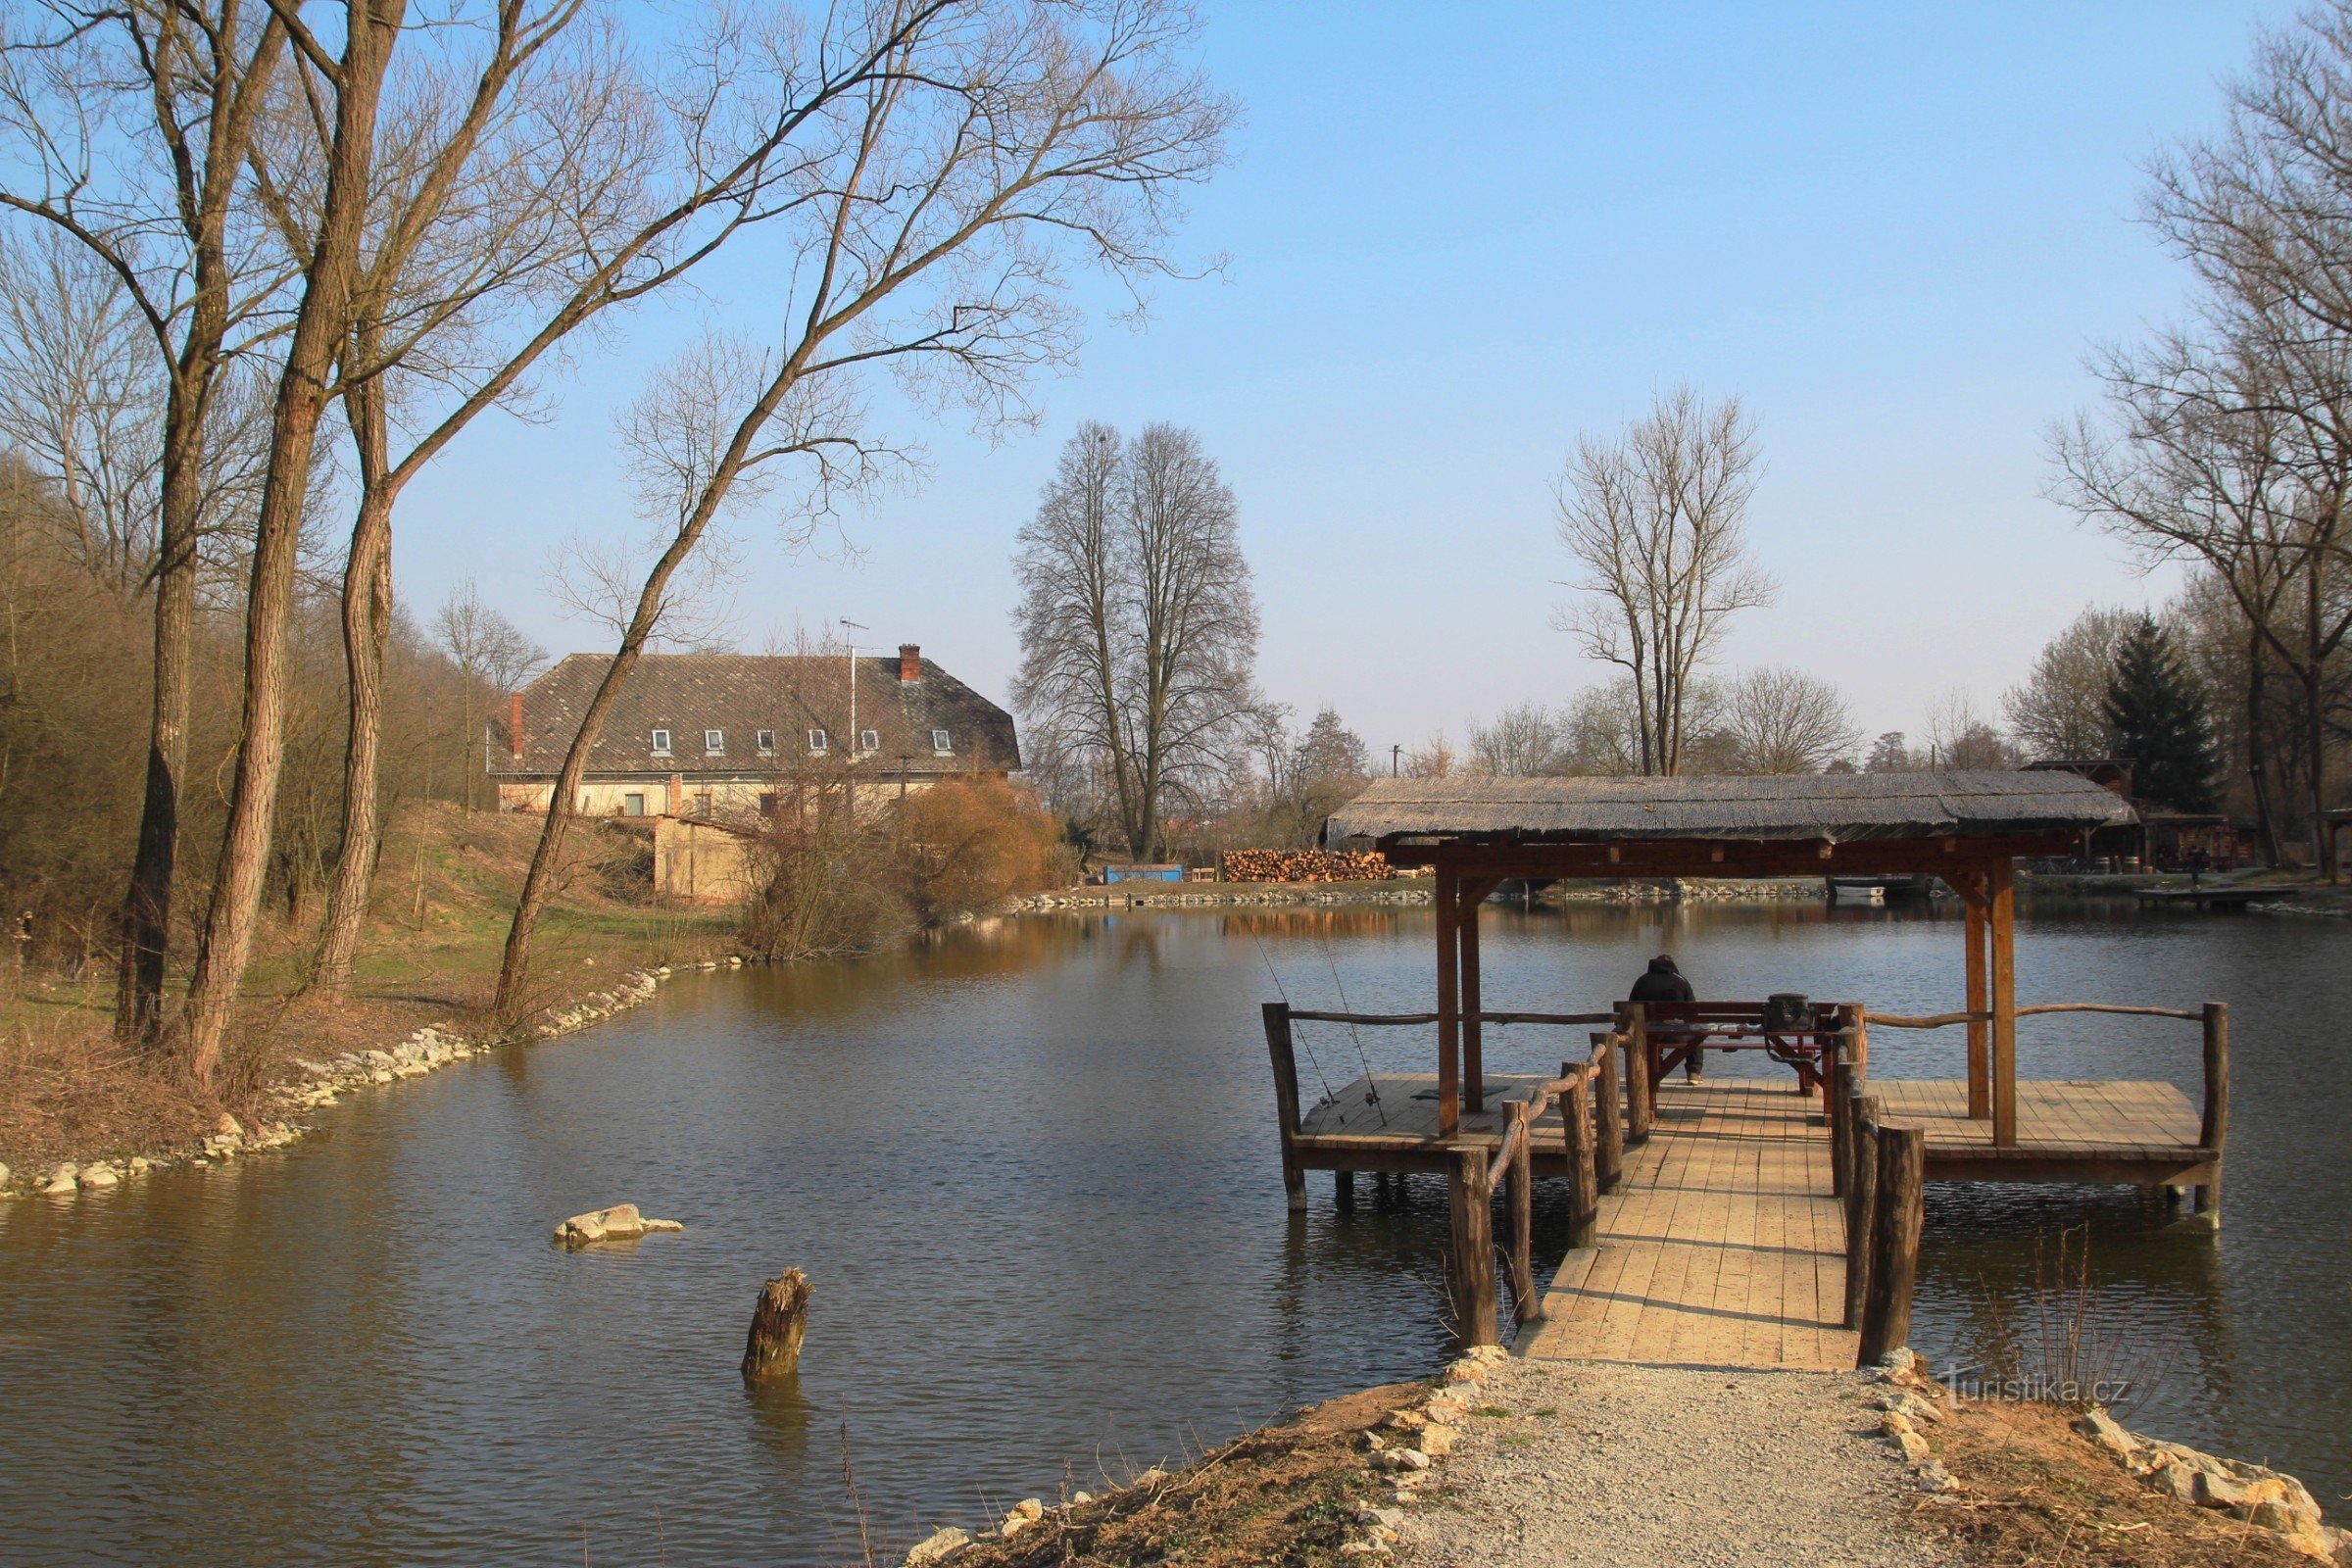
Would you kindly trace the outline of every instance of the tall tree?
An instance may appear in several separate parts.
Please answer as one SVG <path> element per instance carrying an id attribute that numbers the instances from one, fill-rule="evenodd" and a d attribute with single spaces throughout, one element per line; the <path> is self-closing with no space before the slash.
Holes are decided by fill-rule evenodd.
<path id="1" fill-rule="evenodd" d="M 1539 703 L 1529 701 L 1501 710 L 1490 723 L 1472 722 L 1468 728 L 1468 763 L 1474 771 L 1497 777 L 1531 777 L 1556 773 L 1563 745 L 1563 727 L 1559 717 Z"/>
<path id="2" fill-rule="evenodd" d="M 165 383 L 158 484 L 149 753 L 135 857 L 122 906 L 117 1035 L 151 1050 L 161 1038 L 163 987 L 185 787 L 199 552 L 207 506 L 208 443 L 223 379 L 240 353 L 279 327 L 270 313 L 282 279 L 256 251 L 240 195 L 290 41 L 280 8 L 254 0 L 129 0 L 129 4 L 47 2 L 9 9 L 0 46 L 0 207 L 71 237 L 122 282 L 152 343 Z"/>
<path id="3" fill-rule="evenodd" d="M 2132 611 L 2090 607 L 2041 649 L 2026 682 L 2003 695 L 2002 710 L 2015 736 L 2032 754 L 2043 759 L 2088 759 L 2108 756 L 2114 737 L 2105 708 L 2119 645 L 2141 617 Z"/>
<path id="4" fill-rule="evenodd" d="M 1568 584 L 1589 597 L 1559 618 L 1590 656 L 1623 667 L 1635 685 L 1639 761 L 1642 773 L 1672 775 L 1682 769 L 1691 691 L 1733 612 L 1770 603 L 1774 585 L 1747 558 L 1741 523 L 1754 487 L 1758 458 L 1752 425 L 1735 398 L 1711 405 L 1690 388 L 1679 388 L 1615 438 L 1583 437 L 1555 488 L 1558 536 L 1582 573 Z"/>
<path id="5" fill-rule="evenodd" d="M 1206 797 L 1233 780 L 1261 715 L 1252 677 L 1258 624 L 1249 566 L 1239 547 L 1235 499 L 1194 433 L 1168 424 L 1152 424 L 1124 445 L 1108 426 L 1089 424 L 1072 437 L 1035 516 L 1020 531 L 1015 565 L 1023 596 L 1015 614 L 1024 652 L 1014 695 L 1024 713 L 1099 759 L 1108 774 L 1121 835 L 1137 858 L 1156 853 L 1171 799 Z"/>
<path id="6" fill-rule="evenodd" d="M 2104 706 L 2117 753 L 2133 762 L 2132 783 L 2134 798 L 2180 812 L 2207 812 L 2217 804 L 2214 783 L 2219 764 L 2212 729 L 2202 696 L 2161 625 L 2145 612 L 2134 619 L 2119 646 Z"/>
<path id="7" fill-rule="evenodd" d="M 1771 667 L 1749 670 L 1719 684 L 1715 729 L 1729 744 L 1731 769 L 1751 774 L 1793 774 L 1823 771 L 1854 751 L 1862 738 L 1844 699 L 1829 682 L 1793 669 Z"/>
<path id="8" fill-rule="evenodd" d="M 404 22 L 406 0 L 346 0 L 340 52 L 332 53 L 298 23 L 289 26 L 307 79 L 331 106 L 317 231 L 303 271 L 272 410 L 269 463 L 256 523 L 246 609 L 244 682 L 239 743 L 220 861 L 200 939 L 181 1026 L 187 1069 L 200 1087 L 211 1089 L 251 952 L 276 808 L 289 701 L 287 658 L 297 564 L 318 430 L 350 323 L 383 81 Z"/>
<path id="9" fill-rule="evenodd" d="M 959 396 L 997 424 L 1029 417 L 1020 395 L 1031 371 L 1074 355 L 1076 317 L 1065 296 L 1072 266 L 1101 267 L 1132 290 L 1173 270 L 1163 251 L 1185 187 L 1217 167 L 1232 111 L 1186 59 L 1197 28 L 1191 13 L 1166 0 L 980 0 L 955 9 L 896 3 L 839 8 L 805 27 L 757 39 L 796 101 L 842 59 L 875 61 L 786 134 L 792 176 L 763 206 L 791 248 L 795 290 L 774 343 L 759 352 L 714 347 L 663 374 L 625 427 L 645 510 L 658 520 L 653 552 L 618 646 L 565 756 L 502 956 L 496 1009 L 508 1024 L 520 1022 L 533 937 L 576 805 L 577 783 L 619 687 L 662 623 L 673 584 L 726 510 L 779 467 L 797 464 L 809 484 L 787 515 L 804 522 L 823 515 L 832 496 L 889 460 L 862 416 L 861 376 L 891 370 L 932 396 Z M 1176 603 L 1202 580 L 1181 554 L 1163 563 Z"/>
<path id="10" fill-rule="evenodd" d="M 435 616 L 433 627 L 438 644 L 457 667 L 461 681 L 461 722 L 465 779 L 463 800 L 468 811 L 476 803 L 475 782 L 485 766 L 476 715 L 483 711 L 478 699 L 515 690 L 548 661 L 548 652 L 523 634 L 505 614 L 481 599 L 470 577 L 454 588 Z"/>

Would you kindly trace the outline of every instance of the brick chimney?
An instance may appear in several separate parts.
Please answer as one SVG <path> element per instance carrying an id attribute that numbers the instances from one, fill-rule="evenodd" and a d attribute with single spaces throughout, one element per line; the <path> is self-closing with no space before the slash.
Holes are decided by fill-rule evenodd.
<path id="1" fill-rule="evenodd" d="M 919 646 L 911 643 L 900 645 L 899 679 L 903 682 L 912 682 L 921 679 L 921 662 Z"/>
<path id="2" fill-rule="evenodd" d="M 511 754 L 513 760 L 519 762 L 524 755 L 523 706 L 521 693 L 517 692 L 511 695 L 510 724 Z"/>
<path id="3" fill-rule="evenodd" d="M 665 814 L 675 817 L 683 814 L 684 793 L 682 774 L 673 773 L 668 776 L 666 784 L 666 798 Z"/>

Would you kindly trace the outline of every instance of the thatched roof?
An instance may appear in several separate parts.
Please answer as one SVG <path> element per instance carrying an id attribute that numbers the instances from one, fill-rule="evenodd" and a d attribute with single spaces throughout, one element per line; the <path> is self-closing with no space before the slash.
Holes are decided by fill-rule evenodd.
<path id="1" fill-rule="evenodd" d="M 1770 776 L 1387 779 L 1376 782 L 1329 819 L 1325 842 L 1481 839 L 1570 843 L 1584 841 L 1859 841 L 1986 835 L 2075 834 L 2135 819 L 2126 801 L 2086 779 L 2065 772 L 1942 771 L 1938 772 Z"/>

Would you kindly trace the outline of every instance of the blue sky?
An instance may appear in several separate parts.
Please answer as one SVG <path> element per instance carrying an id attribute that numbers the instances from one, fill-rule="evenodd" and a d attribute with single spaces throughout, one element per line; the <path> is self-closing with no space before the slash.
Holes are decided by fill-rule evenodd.
<path id="1" fill-rule="evenodd" d="M 1739 621 L 1725 663 L 1795 663 L 1838 684 L 1868 729 L 1919 729 L 1927 709 L 1955 690 L 1990 710 L 2047 637 L 2086 604 L 2159 601 L 2172 586 L 2040 498 L 2047 427 L 2093 397 L 2083 352 L 2178 312 L 2185 278 L 2134 220 L 2142 161 L 2161 141 L 2208 128 L 2256 25 L 2290 7 L 2226 3 L 1885 6 L 1248 6 L 1206 0 L 1205 68 L 1246 109 L 1232 166 L 1195 198 L 1185 253 L 1229 258 L 1221 277 L 1161 287 L 1147 328 L 1098 321 L 1076 372 L 1042 385 L 1043 427 L 1000 441 L 893 415 L 929 453 L 928 481 L 851 519 L 854 552 L 787 553 L 762 523 L 746 526 L 734 632 L 745 647 L 847 615 L 879 646 L 908 640 L 1000 698 L 1019 658 L 1010 622 L 1012 538 L 1077 422 L 1171 420 L 1198 428 L 1236 490 L 1263 608 L 1262 684 L 1304 712 L 1331 702 L 1378 753 L 1528 698 L 1557 703 L 1604 676 L 1550 625 L 1568 568 L 1552 533 L 1549 486 L 1578 432 L 1613 430 L 1677 381 L 1742 398 L 1757 419 L 1766 468 L 1749 516 L 1755 556 L 1783 584 L 1778 604 Z M 704 300 L 650 314 L 580 355 L 547 422 L 484 421 L 410 491 L 396 560 L 408 603 L 426 611 L 465 575 L 557 653 L 600 646 L 597 627 L 564 619 L 546 591 L 549 558 L 568 536 L 623 536 L 637 524 L 612 450 L 612 415 L 699 312 L 756 326 L 770 307 L 746 268 Z"/>

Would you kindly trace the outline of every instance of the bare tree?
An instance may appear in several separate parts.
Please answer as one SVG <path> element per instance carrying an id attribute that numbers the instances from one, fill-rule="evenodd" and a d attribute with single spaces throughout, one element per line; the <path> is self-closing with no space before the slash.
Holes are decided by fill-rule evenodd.
<path id="1" fill-rule="evenodd" d="M 2003 695 L 2002 709 L 2011 730 L 2025 748 L 2045 759 L 2083 759 L 2109 756 L 2113 736 L 2105 712 L 2107 691 L 2114 674 L 2117 646 L 2137 613 L 2127 610 L 2090 607 L 2042 648 L 2026 682 Z"/>
<path id="2" fill-rule="evenodd" d="M 876 60 L 788 135 L 795 174 L 770 204 L 791 247 L 791 316 L 773 346 L 743 363 L 740 388 L 724 355 L 705 358 L 720 374 L 675 376 L 641 406 L 631 431 L 642 494 L 661 512 L 663 539 L 613 658 L 566 755 L 502 958 L 497 1011 L 512 1024 L 516 1018 L 532 939 L 586 760 L 615 694 L 660 622 L 669 584 L 745 484 L 789 462 L 809 480 L 788 516 L 820 516 L 842 485 L 855 486 L 889 457 L 865 428 L 857 389 L 864 371 L 889 368 L 934 398 L 962 397 L 988 421 L 1026 418 L 1019 395 L 1030 372 L 1075 352 L 1062 279 L 1072 263 L 1102 267 L 1134 288 L 1169 270 L 1161 254 L 1181 186 L 1205 177 L 1219 161 L 1231 110 L 1182 58 L 1195 32 L 1190 14 L 1155 0 L 1103 0 L 1082 5 L 999 0 L 951 11 L 895 4 L 834 12 L 820 29 L 769 41 L 776 67 L 797 94 L 836 57 Z M 1191 558 L 1167 560 L 1179 597 Z"/>
<path id="3" fill-rule="evenodd" d="M 1202 800 L 1230 785 L 1263 718 L 1251 677 L 1258 624 L 1248 565 L 1239 549 L 1234 499 L 1193 432 L 1155 423 L 1123 446 L 1109 427 L 1090 423 L 1073 436 L 1036 515 L 1020 532 L 1016 569 L 1024 594 L 1016 614 L 1024 656 L 1014 694 L 1021 709 L 1102 761 L 1110 778 L 1121 832 L 1132 856 L 1151 856 L 1161 842 L 1171 799 Z"/>
<path id="4" fill-rule="evenodd" d="M 1638 748 L 1642 772 L 1671 776 L 1681 770 L 1688 727 L 1688 697 L 1732 612 L 1771 602 L 1773 583 L 1747 561 L 1741 524 L 1758 465 L 1752 426 L 1735 399 L 1710 406 L 1690 388 L 1680 388 L 1614 439 L 1581 438 L 1555 490 L 1558 535 L 1583 573 L 1568 585 L 1590 596 L 1558 619 L 1590 656 L 1623 667 L 1634 683 L 1639 717 Z"/>
<path id="5" fill-rule="evenodd" d="M 186 768 L 199 542 L 206 505 L 207 442 L 222 378 L 238 354 L 274 327 L 269 313 L 282 279 L 255 258 L 249 224 L 240 221 L 239 191 L 289 40 L 279 9 L 250 0 L 132 0 L 126 4 L 47 1 L 9 10 L 0 42 L 0 208 L 71 237 L 122 282 L 153 346 L 166 383 L 159 458 L 150 748 L 136 853 L 124 901 L 117 1027 L 120 1037 L 150 1047 L 157 1041 Z"/>
<path id="6" fill-rule="evenodd" d="M 1922 760 L 1908 748 L 1904 732 L 1890 731 L 1880 734 L 1875 740 L 1862 767 L 1865 773 L 1912 772 L 1922 766 Z"/>
<path id="7" fill-rule="evenodd" d="M 1932 706 L 1927 716 L 1928 767 L 1942 770 L 2005 770 L 2017 765 L 2014 748 L 1989 721 L 1981 716 L 1966 692 L 1954 689 Z"/>
<path id="8" fill-rule="evenodd" d="M 295 582 L 318 428 L 350 324 L 374 151 L 382 85 L 405 18 L 405 0 L 345 0 L 341 53 L 332 55 L 297 22 L 287 24 L 307 86 L 331 103 L 331 128 L 323 132 L 325 170 L 316 234 L 303 272 L 272 411 L 269 466 L 255 524 L 253 564 L 246 601 L 245 669 L 240 737 L 221 852 L 200 939 L 181 1026 L 188 1069 L 200 1088 L 210 1089 L 250 955 L 276 808 L 289 699 L 287 654 Z"/>
<path id="9" fill-rule="evenodd" d="M 1461 769 L 1461 757 L 1444 730 L 1440 729 L 1433 732 L 1421 746 L 1406 750 L 1403 759 L 1403 774 L 1409 777 L 1429 779 L 1442 779 L 1455 776 Z"/>
<path id="10" fill-rule="evenodd" d="M 475 781 L 481 770 L 476 695 L 514 691 L 548 662 L 548 652 L 523 634 L 506 615 L 481 600 L 470 577 L 451 592 L 433 620 L 436 638 L 459 671 L 461 679 L 461 729 L 464 740 L 465 806 L 475 808 Z"/>
<path id="11" fill-rule="evenodd" d="M 1563 727 L 1559 718 L 1538 702 L 1529 701 L 1504 709 L 1489 723 L 1472 722 L 1468 727 L 1468 766 L 1474 772 L 1499 777 L 1534 777 L 1558 772 L 1563 744 Z"/>
<path id="12" fill-rule="evenodd" d="M 1839 760 L 1848 760 L 1862 738 L 1844 699 L 1832 684 L 1795 669 L 1769 667 L 1748 670 L 1719 685 L 1714 729 L 1729 741 L 1731 769 L 1749 774 L 1792 774 L 1824 771 Z"/>
<path id="13" fill-rule="evenodd" d="M 1642 773 L 1641 734 L 1643 710 L 1630 676 L 1581 690 L 1560 713 L 1562 750 L 1557 770 L 1570 775 L 1611 777 Z"/>

